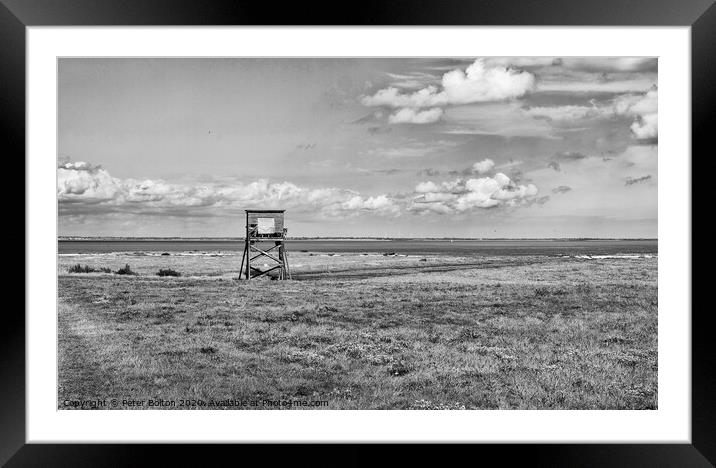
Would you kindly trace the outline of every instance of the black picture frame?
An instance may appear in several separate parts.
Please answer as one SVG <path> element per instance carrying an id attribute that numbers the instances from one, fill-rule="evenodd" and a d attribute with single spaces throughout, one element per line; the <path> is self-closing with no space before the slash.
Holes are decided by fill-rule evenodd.
<path id="1" fill-rule="evenodd" d="M 25 152 L 25 27 L 32 26 L 172 25 L 423 25 L 640 26 L 691 26 L 692 84 L 692 153 L 707 159 L 711 128 L 708 124 L 716 106 L 716 9 L 713 0 L 472 0 L 411 0 L 387 1 L 365 0 L 356 4 L 323 1 L 275 3 L 239 0 L 0 0 L 0 126 L 6 153 L 18 160 Z M 716 391 L 716 359 L 711 347 L 710 309 L 705 307 L 692 312 L 692 444 L 532 444 L 509 447 L 502 445 L 463 446 L 461 451 L 445 451 L 436 459 L 443 465 L 467 450 L 484 461 L 496 454 L 501 462 L 522 458 L 540 466 L 711 466 L 716 463 L 716 412 L 713 395 Z M 0 462 L 12 466 L 133 466 L 145 464 L 158 455 L 163 464 L 189 465 L 198 460 L 207 465 L 236 451 L 236 447 L 225 445 L 210 448 L 187 445 L 160 446 L 25 444 L 25 313 L 18 307 L 7 307 L 0 331 L 0 383 L 3 400 L 0 411 Z M 347 447 L 334 445 L 330 447 L 336 454 L 294 446 L 279 450 L 265 447 L 260 450 L 293 463 L 355 465 L 373 462 L 373 457 L 356 444 Z M 430 460 L 431 456 L 422 445 L 390 450 L 405 463 Z M 14 231 L 8 238 L 13 242 L 22 235 Z"/>

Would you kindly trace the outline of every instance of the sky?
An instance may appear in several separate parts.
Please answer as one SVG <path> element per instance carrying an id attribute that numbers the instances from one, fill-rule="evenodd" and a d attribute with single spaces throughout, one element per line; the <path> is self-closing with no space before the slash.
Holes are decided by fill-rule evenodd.
<path id="1" fill-rule="evenodd" d="M 402 58 L 62 58 L 58 62 L 58 131 L 57 180 L 59 236 L 120 236 L 241 237 L 247 209 L 285 209 L 289 236 L 541 238 L 567 237 L 652 238 L 657 237 L 657 59 L 634 57 L 414 57 Z"/>

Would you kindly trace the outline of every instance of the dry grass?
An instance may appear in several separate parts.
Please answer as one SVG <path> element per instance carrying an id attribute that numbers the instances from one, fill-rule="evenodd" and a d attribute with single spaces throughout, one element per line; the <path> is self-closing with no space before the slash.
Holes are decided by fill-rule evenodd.
<path id="1" fill-rule="evenodd" d="M 211 276 L 196 277 L 197 264 L 170 257 L 154 257 L 145 263 L 129 262 L 141 276 L 120 276 L 109 274 L 59 274 L 59 408 L 65 400 L 117 398 L 178 400 L 182 399 L 258 401 L 299 400 L 327 401 L 328 409 L 655 409 L 657 405 L 657 259 L 587 260 L 552 258 L 428 259 L 372 258 L 379 275 L 369 276 L 360 257 L 313 259 L 298 255 L 296 274 L 303 281 L 234 281 L 230 275 L 239 268 L 219 256 L 222 267 L 208 266 Z M 157 269 L 172 267 L 196 276 L 155 277 Z M 79 260 L 92 266 L 118 267 L 99 257 Z M 470 264 L 469 268 L 455 268 L 456 263 Z M 124 266 L 126 257 L 115 261 Z"/>

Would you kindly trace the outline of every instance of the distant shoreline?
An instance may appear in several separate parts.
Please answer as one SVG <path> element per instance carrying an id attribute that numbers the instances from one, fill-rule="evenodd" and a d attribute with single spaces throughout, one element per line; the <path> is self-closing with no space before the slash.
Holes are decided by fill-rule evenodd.
<path id="1" fill-rule="evenodd" d="M 465 255 L 485 254 L 516 255 L 575 255 L 579 254 L 598 255 L 645 253 L 658 253 L 658 240 L 571 239 L 434 239 L 336 238 L 295 238 L 286 240 L 289 251 L 336 253 L 357 253 L 376 252 L 388 255 L 393 254 L 430 255 L 434 254 Z M 154 238 L 146 239 L 130 238 L 78 239 L 61 240 L 57 242 L 58 253 L 126 252 L 231 251 L 241 252 L 244 248 L 244 238 L 226 239 L 182 239 Z"/>
<path id="2" fill-rule="evenodd" d="M 408 241 L 412 240 L 421 241 L 658 241 L 658 238 L 614 238 L 606 237 L 584 238 L 564 237 L 534 238 L 462 237 L 291 237 L 286 240 L 295 241 L 318 241 L 322 240 L 331 241 Z M 164 241 L 169 242 L 221 242 L 244 241 L 244 237 L 90 237 L 58 236 L 58 241 L 64 242 L 79 241 L 130 242 Z"/>

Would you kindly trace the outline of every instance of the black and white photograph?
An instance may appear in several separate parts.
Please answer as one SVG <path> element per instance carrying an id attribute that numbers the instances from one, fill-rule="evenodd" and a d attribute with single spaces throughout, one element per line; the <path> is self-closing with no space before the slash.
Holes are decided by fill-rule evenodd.
<path id="1" fill-rule="evenodd" d="M 310 57 L 57 57 L 57 410 L 658 410 L 658 58 L 600 56 Z"/>

